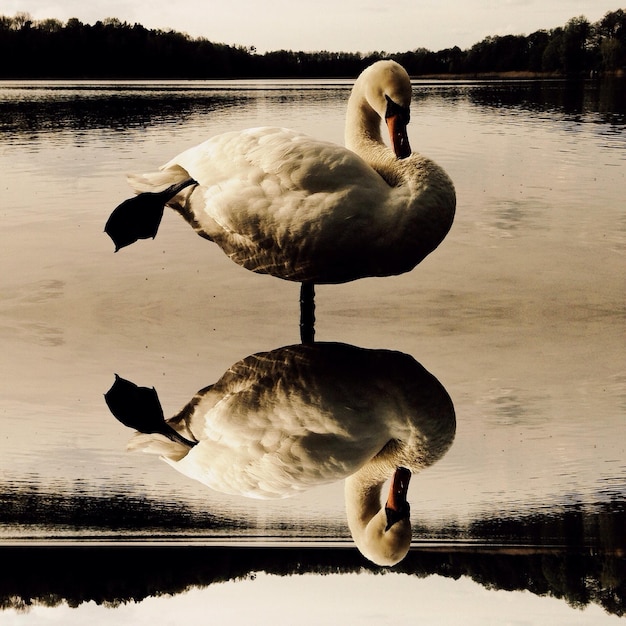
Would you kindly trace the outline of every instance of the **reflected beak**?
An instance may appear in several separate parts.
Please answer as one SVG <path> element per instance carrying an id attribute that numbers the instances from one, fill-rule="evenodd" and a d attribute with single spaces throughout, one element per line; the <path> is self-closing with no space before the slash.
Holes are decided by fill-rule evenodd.
<path id="1" fill-rule="evenodd" d="M 411 155 L 411 150 L 408 138 L 406 122 L 403 115 L 399 114 L 395 114 L 386 118 L 386 122 L 389 130 L 390 141 L 397 158 L 402 159 L 406 158 Z"/>
<path id="2" fill-rule="evenodd" d="M 411 472 L 406 468 L 402 467 L 398 467 L 394 473 L 385 507 L 387 518 L 387 530 L 397 522 L 401 520 L 409 517 L 410 507 L 407 501 L 407 495 Z"/>

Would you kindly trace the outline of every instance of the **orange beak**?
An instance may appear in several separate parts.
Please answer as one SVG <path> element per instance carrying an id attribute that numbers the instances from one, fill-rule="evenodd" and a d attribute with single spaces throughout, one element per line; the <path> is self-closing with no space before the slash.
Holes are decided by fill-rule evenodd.
<path id="1" fill-rule="evenodd" d="M 386 118 L 387 125 L 389 130 L 390 140 L 397 158 L 402 159 L 406 158 L 411 155 L 411 150 L 408 139 L 406 123 L 402 115 L 396 114 Z"/>
<path id="2" fill-rule="evenodd" d="M 387 501 L 385 507 L 387 514 L 388 522 L 387 529 L 389 529 L 393 524 L 401 519 L 408 518 L 410 510 L 410 507 L 407 501 L 407 495 L 411 472 L 406 468 L 402 467 L 398 467 L 394 473 Z"/>

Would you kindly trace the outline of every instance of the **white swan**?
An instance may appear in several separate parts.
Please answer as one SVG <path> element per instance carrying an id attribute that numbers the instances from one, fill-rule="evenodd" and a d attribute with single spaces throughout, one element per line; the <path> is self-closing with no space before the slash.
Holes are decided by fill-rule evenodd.
<path id="1" fill-rule="evenodd" d="M 180 154 L 155 173 L 128 177 L 138 195 L 122 204 L 112 214 L 105 228 L 118 249 L 142 238 L 155 237 L 165 204 L 179 212 L 202 236 L 217 243 L 233 261 L 253 271 L 308 284 L 341 283 L 369 276 L 388 276 L 410 271 L 444 239 L 452 224 L 456 203 L 453 183 L 437 164 L 411 151 L 406 133 L 412 89 L 408 73 L 394 61 L 380 61 L 367 68 L 356 80 L 348 104 L 346 123 L 346 148 L 282 128 L 258 128 L 222 134 Z M 384 144 L 380 132 L 381 119 L 388 124 L 393 151 Z"/>
<path id="2" fill-rule="evenodd" d="M 454 406 L 442 385 L 409 355 L 385 350 L 368 350 L 342 344 L 319 344 L 291 346 L 247 357 L 230 368 L 217 383 L 200 391 L 180 413 L 165 422 L 154 389 L 140 388 L 118 377 L 105 398 L 112 412 L 123 423 L 139 430 L 128 447 L 158 454 L 176 470 L 220 492 L 256 498 L 285 498 L 320 484 L 345 479 L 346 510 L 349 526 L 357 547 L 369 559 L 380 565 L 391 565 L 403 559 L 410 547 L 411 531 L 406 493 L 411 473 L 432 464 L 445 453 L 453 441 L 455 430 Z M 381 487 L 393 476 L 389 497 L 381 508 Z"/>

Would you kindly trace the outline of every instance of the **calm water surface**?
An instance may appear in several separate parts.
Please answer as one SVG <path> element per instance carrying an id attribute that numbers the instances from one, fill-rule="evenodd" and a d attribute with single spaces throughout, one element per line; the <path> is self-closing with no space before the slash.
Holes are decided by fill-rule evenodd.
<path id="1" fill-rule="evenodd" d="M 173 213 L 166 213 L 156 240 L 140 242 L 116 254 L 102 227 L 112 209 L 129 195 L 124 174 L 152 170 L 182 150 L 222 131 L 264 125 L 286 126 L 342 144 L 343 117 L 350 84 L 337 81 L 299 83 L 250 81 L 226 83 L 7 83 L 0 85 L 0 166 L 2 191 L 0 320 L 2 393 L 0 400 L 0 542 L 156 539 L 234 545 L 283 542 L 291 545 L 350 546 L 340 480 L 286 500 L 260 501 L 219 494 L 182 476 L 154 457 L 125 451 L 131 432 L 113 419 L 102 399 L 117 374 L 142 386 L 155 387 L 167 418 L 245 357 L 298 343 L 298 285 L 241 270 Z M 317 340 L 407 353 L 431 372 L 451 396 L 456 414 L 456 436 L 447 454 L 411 480 L 410 495 L 416 553 L 442 541 L 452 552 L 468 545 L 590 548 L 596 557 L 584 565 L 587 579 L 598 573 L 595 593 L 581 599 L 550 587 L 534 592 L 569 599 L 554 601 L 565 612 L 555 623 L 592 623 L 624 610 L 623 562 L 626 477 L 624 294 L 626 163 L 626 115 L 622 85 L 607 83 L 417 83 L 410 133 L 412 147 L 442 164 L 456 184 L 458 201 L 456 222 L 444 243 L 413 272 L 399 277 L 317 288 Z M 569 605 L 609 607 L 592 618 Z M 247 568 L 240 571 L 271 571 L 272 556 Z M 480 623 L 476 589 L 466 600 Z M 496 576 L 483 584 L 513 589 Z M 476 563 L 456 574 L 475 577 Z M 424 558 L 408 574 L 424 573 Z M 426 573 L 452 575 L 433 565 Z M 417 577 L 397 582 L 416 586 Z"/>

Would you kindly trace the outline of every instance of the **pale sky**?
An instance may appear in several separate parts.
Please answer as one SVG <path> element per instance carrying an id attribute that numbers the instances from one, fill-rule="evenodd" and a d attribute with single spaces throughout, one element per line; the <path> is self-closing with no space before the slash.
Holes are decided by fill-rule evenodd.
<path id="1" fill-rule="evenodd" d="M 369 0 L 180 0 L 169 2 L 146 0 L 4 0 L 0 6 L 0 14 L 11 16 L 19 11 L 30 13 L 34 19 L 56 18 L 65 21 L 73 16 L 90 25 L 100 19 L 113 16 L 130 23 L 140 23 L 149 28 L 172 29 L 217 42 L 233 45 L 255 46 L 258 52 L 281 49 L 311 51 L 323 50 L 368 52 L 373 51 L 402 52 L 422 47 L 435 51 L 457 45 L 464 50 L 489 35 L 523 34 L 564 25 L 570 18 L 583 15 L 594 23 L 608 12 L 621 8 L 619 0 L 395 0 L 391 3 Z"/>
<path id="2" fill-rule="evenodd" d="M 228 624 L 257 624 L 261 626 L 310 626 L 322 624 L 374 624 L 381 626 L 418 623 L 433 624 L 463 624 L 467 626 L 480 626 L 500 624 L 550 624 L 554 626 L 618 626 L 621 620 L 617 615 L 610 615 L 597 605 L 590 605 L 581 610 L 570 606 L 562 599 L 535 595 L 525 591 L 489 590 L 465 577 L 458 580 L 436 576 L 419 579 L 414 576 L 394 573 L 383 575 L 365 574 L 278 576 L 257 573 L 255 580 L 230 581 L 176 595 L 148 598 L 140 603 L 128 603 L 112 609 L 91 602 L 82 604 L 78 608 L 33 606 L 28 612 L 4 611 L 0 616 L 0 622 L 9 626 L 28 626 L 34 624 L 73 626 L 88 624 L 92 626 L 130 625 L 219 623 Z"/>

